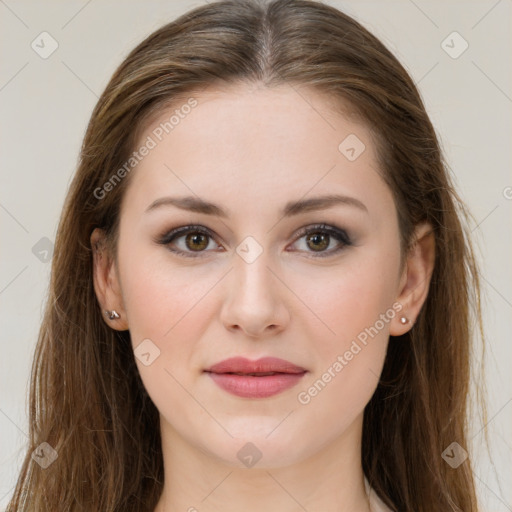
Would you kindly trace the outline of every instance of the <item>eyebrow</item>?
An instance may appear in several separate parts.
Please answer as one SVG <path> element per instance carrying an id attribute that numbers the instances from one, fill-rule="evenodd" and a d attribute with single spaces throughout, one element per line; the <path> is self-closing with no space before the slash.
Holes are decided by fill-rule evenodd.
<path id="1" fill-rule="evenodd" d="M 326 209 L 340 204 L 355 207 L 367 213 L 368 209 L 362 202 L 354 197 L 336 194 L 328 195 L 288 202 L 280 212 L 282 217 L 289 217 L 303 213 Z M 181 209 L 193 212 L 216 216 L 223 218 L 229 218 L 228 213 L 220 206 L 214 203 L 206 201 L 194 196 L 186 196 L 184 197 L 162 197 L 152 202 L 145 211 L 146 213 L 163 206 L 174 206 Z"/>

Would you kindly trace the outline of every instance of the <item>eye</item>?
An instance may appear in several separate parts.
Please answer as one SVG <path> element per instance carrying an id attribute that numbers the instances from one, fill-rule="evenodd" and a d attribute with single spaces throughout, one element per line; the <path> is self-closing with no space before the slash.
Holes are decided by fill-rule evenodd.
<path id="1" fill-rule="evenodd" d="M 190 225 L 181 227 L 170 231 L 157 240 L 157 243 L 168 246 L 169 250 L 182 256 L 189 257 L 200 257 L 210 246 L 213 239 L 211 232 L 205 227 L 198 225 Z M 171 247 L 174 243 L 178 247 Z"/>
<path id="2" fill-rule="evenodd" d="M 325 257 L 339 252 L 352 244 L 350 238 L 345 230 L 336 227 L 323 224 L 320 224 L 304 228 L 299 232 L 300 240 L 304 239 L 305 252 L 316 253 L 313 257 Z M 333 249 L 327 251 L 334 238 L 339 244 Z"/>
<path id="3" fill-rule="evenodd" d="M 208 249 L 212 249 L 211 244 L 218 245 L 214 242 L 212 232 L 205 227 L 200 225 L 188 225 L 171 230 L 156 240 L 157 243 L 167 246 L 170 251 L 185 257 L 201 257 Z M 305 252 L 313 253 L 314 257 L 324 257 L 329 256 L 342 250 L 347 246 L 353 245 L 345 230 L 324 224 L 318 224 L 301 229 L 298 234 L 299 238 L 295 243 L 300 240 L 305 239 Z M 332 244 L 333 239 L 339 243 L 334 249 L 326 251 Z"/>

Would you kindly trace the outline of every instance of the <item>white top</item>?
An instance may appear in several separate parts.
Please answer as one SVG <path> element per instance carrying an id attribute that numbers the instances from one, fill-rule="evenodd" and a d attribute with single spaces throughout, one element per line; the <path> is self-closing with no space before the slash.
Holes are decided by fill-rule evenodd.
<path id="1" fill-rule="evenodd" d="M 390 508 L 386 506 L 370 486 L 366 477 L 366 475 L 364 479 L 365 483 L 365 487 L 367 496 L 369 496 L 369 500 L 371 509 L 371 512 L 394 512 Z"/>

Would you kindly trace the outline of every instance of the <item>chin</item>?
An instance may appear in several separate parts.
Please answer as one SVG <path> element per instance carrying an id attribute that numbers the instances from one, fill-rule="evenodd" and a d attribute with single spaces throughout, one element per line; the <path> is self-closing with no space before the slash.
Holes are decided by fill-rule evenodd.
<path id="1" fill-rule="evenodd" d="M 282 467 L 295 463 L 301 459 L 301 454 L 296 447 L 304 444 L 298 440 L 294 440 L 288 436 L 277 435 L 277 430 L 268 436 L 272 429 L 254 429 L 247 428 L 238 432 L 233 432 L 233 430 L 226 426 L 232 437 L 225 433 L 213 436 L 203 436 L 198 447 L 201 451 L 208 453 L 211 457 L 220 461 L 227 466 L 241 468 L 268 469 Z M 273 429 L 280 422 L 273 422 Z"/>

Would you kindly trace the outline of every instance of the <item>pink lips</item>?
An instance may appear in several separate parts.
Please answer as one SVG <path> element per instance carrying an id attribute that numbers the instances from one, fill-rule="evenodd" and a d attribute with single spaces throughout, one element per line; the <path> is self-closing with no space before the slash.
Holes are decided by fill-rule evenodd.
<path id="1" fill-rule="evenodd" d="M 262 358 L 255 361 L 240 357 L 227 359 L 214 365 L 206 371 L 216 384 L 224 390 L 237 396 L 249 398 L 265 398 L 281 392 L 297 384 L 307 370 L 283 359 L 268 357 Z"/>

